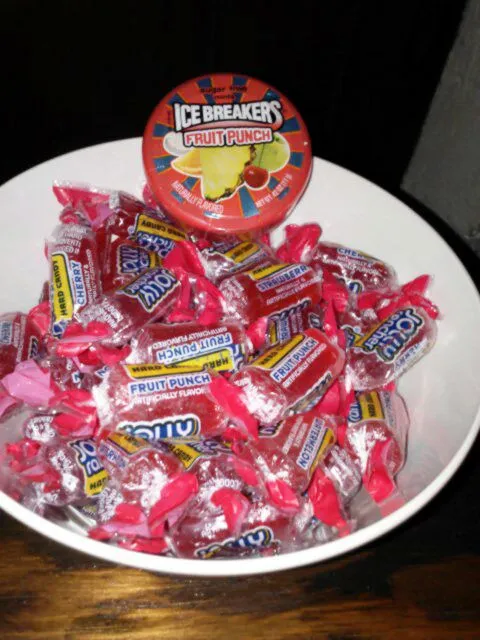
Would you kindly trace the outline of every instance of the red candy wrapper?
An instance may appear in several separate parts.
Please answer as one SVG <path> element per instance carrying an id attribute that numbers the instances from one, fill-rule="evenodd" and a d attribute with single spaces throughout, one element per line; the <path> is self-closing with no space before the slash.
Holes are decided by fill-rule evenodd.
<path id="1" fill-rule="evenodd" d="M 95 303 L 100 294 L 100 274 L 95 235 L 88 227 L 77 224 L 63 224 L 56 228 L 53 239 L 48 248 L 51 270 L 51 288 L 50 303 L 52 315 L 52 324 L 51 331 L 53 336 L 58 338 L 62 336 L 68 323 L 86 307 Z"/>
<path id="2" fill-rule="evenodd" d="M 277 313 L 272 314 L 267 317 L 260 318 L 251 325 L 248 329 L 248 335 L 256 349 L 267 348 L 289 340 L 296 334 L 311 328 L 322 328 L 324 312 L 323 308 L 319 305 L 312 305 L 306 300 L 299 304 L 296 304 Z"/>
<path id="3" fill-rule="evenodd" d="M 171 272 L 161 267 L 149 270 L 138 276 L 119 289 L 105 293 L 93 304 L 87 306 L 79 315 L 79 320 L 85 325 L 94 321 L 104 323 L 111 331 L 111 336 L 103 339 L 103 345 L 117 347 L 125 344 L 134 336 L 136 332 L 146 324 L 165 317 L 175 303 L 179 292 L 180 282 Z"/>
<path id="4" fill-rule="evenodd" d="M 395 272 L 389 265 L 377 259 L 359 251 L 335 244 L 320 242 L 313 253 L 310 264 L 316 270 L 328 271 L 339 280 L 353 293 L 394 288 L 398 285 Z"/>
<path id="5" fill-rule="evenodd" d="M 121 201 L 113 214 L 107 221 L 106 226 L 107 231 L 123 238 L 129 238 L 137 245 L 149 251 L 155 252 L 163 261 L 178 244 L 187 239 L 186 233 L 171 223 L 161 212 L 148 210 L 143 204 L 137 207 L 125 207 Z"/>
<path id="6" fill-rule="evenodd" d="M 317 248 L 319 239 L 322 233 L 321 227 L 315 223 L 308 223 L 302 225 L 290 224 L 285 226 L 284 230 L 285 234 L 285 241 L 276 251 L 276 256 L 280 261 L 296 263 L 300 262 L 308 264 L 312 261 L 314 253 Z"/>
<path id="7" fill-rule="evenodd" d="M 233 276 L 222 281 L 219 288 L 225 300 L 225 312 L 247 325 L 264 316 L 269 317 L 284 310 L 304 306 L 306 302 L 311 305 L 315 305 L 320 302 L 322 292 L 321 275 L 316 273 L 309 267 L 303 264 L 276 264 L 264 266 Z"/>
<path id="8" fill-rule="evenodd" d="M 347 507 L 361 487 L 361 477 L 352 459 L 347 452 L 335 444 L 325 459 L 321 461 L 314 473 L 308 491 L 308 496 L 313 508 L 314 515 L 317 520 L 328 527 L 336 529 L 339 535 L 343 536 L 350 532 L 353 524 L 348 518 Z"/>
<path id="9" fill-rule="evenodd" d="M 192 503 L 189 513 L 211 520 L 218 518 L 224 519 L 230 533 L 237 536 L 251 507 L 250 500 L 245 496 L 254 494 L 259 495 L 264 491 L 259 479 L 255 471 L 248 463 L 237 461 L 230 448 L 218 440 L 212 439 L 206 439 L 198 442 L 190 442 L 173 444 L 169 445 L 171 451 L 182 463 L 186 471 L 194 473 L 198 481 L 199 491 Z"/>
<path id="10" fill-rule="evenodd" d="M 435 342 L 437 330 L 435 322 L 422 307 L 407 306 L 393 311 L 390 315 L 370 326 L 366 332 L 353 338 L 353 343 L 347 351 L 347 375 L 354 389 L 359 390 L 366 390 L 378 388 L 388 384 L 397 379 L 430 351 Z"/>
<path id="11" fill-rule="evenodd" d="M 304 414 L 291 416 L 274 426 L 259 428 L 259 440 L 235 444 L 235 451 L 240 458 L 255 467 L 263 477 L 270 500 L 275 507 L 288 513 L 295 513 L 301 508 L 300 495 L 305 492 L 309 484 L 312 474 L 319 463 L 326 455 L 335 442 L 336 435 L 336 420 L 329 416 L 319 416 L 315 410 Z"/>
<path id="12" fill-rule="evenodd" d="M 14 370 L 16 365 L 22 361 L 36 357 L 39 352 L 42 338 L 41 333 L 36 325 L 31 321 L 29 317 L 22 313 L 10 313 L 0 315 L 0 379 Z"/>
<path id="13" fill-rule="evenodd" d="M 247 237 L 226 236 L 199 241 L 201 260 L 204 266 L 205 274 L 212 282 L 217 283 L 223 279 L 237 273 L 256 268 L 261 265 L 265 266 L 275 264 L 277 261 L 269 247 L 257 240 L 253 240 Z"/>
<path id="14" fill-rule="evenodd" d="M 211 516 L 193 513 L 187 515 L 170 534 L 171 543 L 177 555 L 181 557 L 205 559 L 224 557 L 238 557 L 264 555 L 270 555 L 293 548 L 300 544 L 306 523 L 281 512 L 272 505 L 263 500 L 258 500 L 252 504 L 238 535 L 232 536 L 229 531 L 225 518 L 217 515 Z"/>
<path id="15" fill-rule="evenodd" d="M 184 467 L 164 444 L 153 444 L 125 433 L 113 433 L 103 432 L 99 446 L 99 455 L 112 478 L 108 488 L 99 501 L 96 516 L 101 526 L 92 532 L 93 537 L 106 539 L 116 536 L 131 539 L 139 536 L 143 538 L 162 537 L 167 523 L 171 526 L 187 507 L 189 502 L 199 489 L 195 476 L 184 472 Z"/>
<path id="16" fill-rule="evenodd" d="M 246 399 L 246 404 L 250 411 L 262 424 L 267 426 L 275 424 L 284 417 L 288 411 L 306 411 L 318 401 L 341 372 L 344 364 L 344 353 L 318 329 L 309 329 L 304 332 L 296 335 L 290 340 L 270 348 L 232 377 L 232 381 L 241 388 Z"/>
<path id="17" fill-rule="evenodd" d="M 355 402 L 351 405 L 345 439 L 344 446 L 356 463 L 362 475 L 364 485 L 368 492 L 377 503 L 382 503 L 396 491 L 395 476 L 403 466 L 405 458 L 406 441 L 409 422 L 407 410 L 403 400 L 396 392 L 382 391 L 370 391 L 372 392 L 357 393 Z"/>
<path id="18" fill-rule="evenodd" d="M 42 444 L 36 441 L 35 455 L 30 455 L 25 447 L 12 446 L 6 447 L 10 457 L 10 468 L 15 475 L 20 490 L 23 496 L 22 503 L 38 512 L 43 512 L 46 505 L 57 506 L 87 502 L 101 493 L 108 481 L 108 474 L 99 460 L 95 440 L 89 439 L 62 440 L 58 438 Z"/>
<path id="19" fill-rule="evenodd" d="M 118 288 L 132 280 L 133 277 L 139 275 L 149 269 L 160 266 L 160 259 L 157 253 L 144 249 L 128 239 L 117 238 L 106 243 L 102 274 L 102 280 L 103 290 L 107 291 Z"/>
<path id="20" fill-rule="evenodd" d="M 216 324 L 206 327 L 194 322 L 187 322 L 176 324 L 168 324 L 154 323 L 140 330 L 132 341 L 132 352 L 127 362 L 136 363 L 158 363 L 168 365 L 172 364 L 197 367 L 208 367 L 226 373 L 237 371 L 245 362 L 249 354 L 249 347 L 245 332 L 240 324 L 236 322 L 227 322 L 223 324 Z"/>
<path id="21" fill-rule="evenodd" d="M 117 364 L 110 369 L 101 384 L 93 389 L 101 425 L 109 431 L 121 430 L 150 441 L 169 439 L 188 439 L 220 435 L 228 424 L 228 417 L 209 392 L 209 385 L 212 380 L 212 373 L 198 368 L 152 364 L 124 365 Z"/>

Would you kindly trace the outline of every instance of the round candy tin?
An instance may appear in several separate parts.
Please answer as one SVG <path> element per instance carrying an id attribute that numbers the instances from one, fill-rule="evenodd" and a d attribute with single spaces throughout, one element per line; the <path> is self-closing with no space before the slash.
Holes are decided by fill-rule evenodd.
<path id="1" fill-rule="evenodd" d="M 264 82 L 242 75 L 221 73 L 203 76 L 186 82 L 170 92 L 156 107 L 147 124 L 143 140 L 143 160 L 148 182 L 161 207 L 170 215 L 186 225 L 218 233 L 245 233 L 275 226 L 287 216 L 303 193 L 310 175 L 312 164 L 310 139 L 305 125 L 297 110 L 285 96 Z"/>

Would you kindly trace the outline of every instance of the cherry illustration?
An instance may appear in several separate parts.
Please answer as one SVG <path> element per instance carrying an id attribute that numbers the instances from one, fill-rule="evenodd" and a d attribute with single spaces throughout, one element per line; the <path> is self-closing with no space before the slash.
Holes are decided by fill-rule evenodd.
<path id="1" fill-rule="evenodd" d="M 257 189 L 263 187 L 267 183 L 269 174 L 267 170 L 263 168 L 254 165 L 250 165 L 245 168 L 243 175 L 244 179 L 248 186 L 252 188 Z"/>

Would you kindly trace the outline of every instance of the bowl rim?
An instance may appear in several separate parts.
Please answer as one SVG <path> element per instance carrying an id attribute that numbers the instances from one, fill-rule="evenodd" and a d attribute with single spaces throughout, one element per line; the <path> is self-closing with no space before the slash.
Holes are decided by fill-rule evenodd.
<path id="1" fill-rule="evenodd" d="M 153 555 L 124 549 L 88 538 L 84 534 L 68 529 L 33 512 L 0 491 L 0 508 L 18 521 L 37 532 L 65 546 L 102 560 L 164 574 L 205 577 L 229 577 L 269 573 L 301 567 L 334 558 L 374 541 L 408 520 L 433 499 L 450 480 L 463 462 L 472 446 L 480 430 L 480 406 L 463 442 L 443 469 L 423 490 L 394 512 L 369 525 L 344 537 L 325 544 L 268 557 L 211 560 L 207 562 L 199 559 L 188 559 Z M 432 231 L 457 263 L 464 275 L 480 310 L 480 294 L 468 271 L 456 253 L 437 231 L 410 207 L 380 187 L 351 171 L 331 162 L 315 157 L 313 164 L 313 173 L 317 172 L 322 163 L 326 163 L 382 192 L 402 205 L 406 215 L 413 217 Z M 12 182 L 24 179 L 27 174 L 45 165 L 84 151 L 122 144 L 141 144 L 141 138 L 136 137 L 93 145 L 62 154 L 37 165 L 8 180 L 0 188 L 9 186 Z"/>

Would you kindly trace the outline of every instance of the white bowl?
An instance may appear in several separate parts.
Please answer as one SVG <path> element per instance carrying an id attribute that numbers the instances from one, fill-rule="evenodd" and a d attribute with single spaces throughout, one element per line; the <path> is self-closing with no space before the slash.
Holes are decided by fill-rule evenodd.
<path id="1" fill-rule="evenodd" d="M 425 272 L 435 277 L 430 294 L 443 313 L 435 349 L 401 380 L 400 389 L 407 401 L 411 416 L 407 463 L 397 479 L 407 499 L 406 504 L 382 520 L 375 512 L 363 519 L 361 529 L 342 539 L 301 551 L 264 558 L 207 561 L 159 557 L 125 550 L 87 538 L 74 523 L 56 524 L 36 515 L 0 492 L 0 507 L 12 516 L 38 532 L 63 544 L 96 557 L 131 566 L 159 572 L 209 576 L 233 576 L 282 570 L 322 561 L 355 549 L 375 539 L 404 522 L 430 501 L 456 472 L 472 445 L 480 426 L 480 377 L 477 372 L 480 359 L 480 297 L 468 274 L 455 254 L 436 232 L 409 208 L 376 186 L 344 169 L 316 158 L 312 178 L 305 196 L 290 218 L 290 222 L 318 221 L 323 226 L 325 239 L 339 242 L 385 259 L 394 266 L 403 282 Z M 50 188 L 53 179 L 70 179 L 139 193 L 142 183 L 141 142 L 139 138 L 104 144 L 73 152 L 44 163 L 16 177 L 0 188 L 0 209 L 2 213 L 2 251 L 0 255 L 0 271 L 3 275 L 0 291 L 0 311 L 26 310 L 36 302 L 47 271 L 43 253 L 44 240 L 54 226 L 59 210 Z"/>

